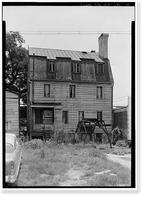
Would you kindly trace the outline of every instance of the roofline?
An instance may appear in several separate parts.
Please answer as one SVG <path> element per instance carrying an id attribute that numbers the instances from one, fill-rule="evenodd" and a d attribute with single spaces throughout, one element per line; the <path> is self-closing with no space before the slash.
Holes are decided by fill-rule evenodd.
<path id="1" fill-rule="evenodd" d="M 5 90 L 8 92 L 13 93 L 19 96 L 19 93 L 14 91 L 12 91 L 8 89 Z"/>
<path id="2" fill-rule="evenodd" d="M 35 79 L 31 78 L 31 79 L 27 81 L 34 81 L 39 82 L 37 81 L 41 82 L 39 81 L 44 82 L 59 82 L 72 83 L 73 85 L 73 83 L 88 84 L 100 84 L 98 85 L 105 84 L 113 84 L 113 82 L 104 82 L 90 81 L 84 81 L 70 80 L 64 80 L 50 79 Z"/>
<path id="3" fill-rule="evenodd" d="M 55 59 L 48 59 L 47 56 L 38 55 L 32 54 L 28 56 L 31 57 L 31 58 L 35 56 L 35 57 L 42 58 L 47 59 L 45 60 L 49 60 L 52 61 L 50 60 L 55 61 L 61 59 L 66 59 L 67 61 L 67 59 L 72 61 L 75 62 L 80 62 L 86 60 L 94 61 L 95 63 L 99 63 L 104 64 L 105 63 L 100 57 L 101 61 L 97 61 L 93 58 L 80 58 L 79 56 L 79 60 L 75 60 L 74 58 L 74 60 L 70 57 L 60 57 L 56 56 Z"/>
<path id="4" fill-rule="evenodd" d="M 46 48 L 33 47 L 29 47 L 29 49 L 40 49 L 53 50 L 67 51 L 69 51 L 82 52 L 80 53 L 85 52 L 93 54 L 98 54 L 99 56 L 99 52 L 94 51 L 96 52 L 94 53 L 93 51 L 92 53 L 90 49 L 90 51 L 80 50 L 74 50 L 60 49 Z"/>

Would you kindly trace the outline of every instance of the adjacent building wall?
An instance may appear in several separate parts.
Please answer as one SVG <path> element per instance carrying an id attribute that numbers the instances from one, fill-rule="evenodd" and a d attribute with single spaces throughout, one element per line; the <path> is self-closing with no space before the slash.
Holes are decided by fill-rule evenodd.
<path id="1" fill-rule="evenodd" d="M 121 107 L 113 110 L 113 116 L 114 126 L 113 126 L 114 128 L 118 126 L 119 126 L 119 127 L 127 137 L 129 139 L 131 139 L 132 130 L 131 129 L 131 98 L 132 97 L 128 96 L 128 105 L 125 107 Z"/>
<path id="2" fill-rule="evenodd" d="M 13 93 L 8 91 L 6 91 L 6 96 L 5 113 L 6 111 L 5 115 L 6 117 L 5 122 L 5 126 L 6 132 L 10 132 L 14 133 L 19 136 L 19 98 L 18 94 Z"/>

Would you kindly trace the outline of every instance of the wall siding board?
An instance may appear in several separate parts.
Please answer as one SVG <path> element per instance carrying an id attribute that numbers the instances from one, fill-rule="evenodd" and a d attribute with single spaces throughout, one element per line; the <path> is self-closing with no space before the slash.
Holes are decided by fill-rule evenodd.
<path id="1" fill-rule="evenodd" d="M 65 129 L 69 131 L 69 130 L 74 129 L 75 131 L 78 121 L 78 114 L 79 110 L 84 111 L 85 113 L 85 118 L 96 118 L 97 116 L 97 111 L 102 111 L 103 113 L 103 118 L 106 122 L 107 123 L 111 124 L 112 113 L 111 106 L 111 88 L 113 88 L 109 85 L 103 85 L 103 93 L 105 94 L 105 98 L 103 99 L 96 99 L 96 88 L 97 84 L 90 85 L 86 84 L 75 84 L 76 86 L 76 98 L 69 98 L 69 88 L 70 82 L 69 84 L 65 83 L 52 82 L 51 85 L 51 96 L 46 98 L 45 96 L 44 98 L 44 91 L 43 93 L 44 84 L 48 84 L 45 82 L 34 82 L 34 102 L 43 103 L 52 103 L 54 102 L 59 103 L 59 101 L 62 105 L 62 110 L 61 110 L 57 111 L 55 109 L 55 118 L 58 122 L 62 122 L 62 111 L 63 110 L 68 110 L 68 125 L 65 125 Z M 109 127 L 108 130 L 111 130 L 111 127 Z"/>
<path id="2" fill-rule="evenodd" d="M 79 119 L 79 111 L 84 111 L 84 118 L 97 118 L 97 111 L 103 111 L 103 118 L 106 123 L 111 123 L 112 117 L 112 82 L 110 82 L 108 67 L 107 61 L 105 67 L 105 75 L 97 75 L 95 69 L 95 61 L 91 60 L 81 59 L 80 64 L 80 73 L 78 76 L 73 78 L 81 80 L 81 84 L 72 82 L 73 76 L 72 69 L 73 61 L 70 59 L 58 58 L 56 59 L 55 76 L 57 80 L 65 80 L 70 82 L 58 82 L 50 81 L 49 76 L 47 76 L 47 64 L 48 60 L 44 57 L 34 57 L 34 78 L 42 80 L 40 81 L 34 81 L 34 93 L 32 92 L 31 81 L 30 84 L 30 101 L 32 101 L 32 93 L 34 94 L 34 102 L 39 104 L 45 103 L 49 105 L 49 103 L 61 103 L 61 108 L 53 106 L 54 110 L 54 121 L 62 122 L 62 110 L 68 110 L 68 124 L 64 125 L 66 131 L 71 131 L 72 128 L 75 131 Z M 69 98 L 69 85 L 76 85 L 76 98 Z M 103 99 L 96 99 L 96 86 L 103 86 Z M 44 84 L 50 84 L 50 97 L 44 97 Z M 33 128 L 38 128 L 41 126 L 35 123 L 35 113 L 33 107 L 32 112 L 32 118 L 30 117 L 32 121 Z M 30 72 L 29 79 L 33 77 L 33 57 L 30 57 Z M 91 84 L 86 83 L 82 83 L 82 81 L 89 81 Z M 100 84 L 106 81 L 110 84 Z M 112 127 L 106 128 L 111 132 Z M 103 131 L 98 129 L 96 130 L 101 133 Z M 91 83 L 93 81 L 98 83 Z M 42 79 L 47 79 L 45 81 Z"/>
<path id="3" fill-rule="evenodd" d="M 10 127 L 11 125 L 10 129 L 12 129 L 7 131 L 7 132 L 11 132 L 17 134 L 15 135 L 19 135 L 19 96 L 17 94 L 7 91 L 6 90 L 6 94 L 5 109 L 5 122 L 7 125 L 7 123 L 11 124 Z"/>

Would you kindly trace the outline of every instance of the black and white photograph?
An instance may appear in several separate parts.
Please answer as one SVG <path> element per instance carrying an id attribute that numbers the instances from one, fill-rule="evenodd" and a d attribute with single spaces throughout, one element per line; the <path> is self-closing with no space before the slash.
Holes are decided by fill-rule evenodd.
<path id="1" fill-rule="evenodd" d="M 136 16 L 136 2 L 89 2 L 60 3 L 2 2 L 2 26 L 3 50 L 2 54 L 3 62 L 3 130 L 2 138 L 3 144 L 3 189 L 44 189 L 49 190 L 54 188 L 59 189 L 99 189 L 103 188 L 118 189 L 136 189 L 137 185 L 136 166 L 135 97 L 135 38 Z"/>

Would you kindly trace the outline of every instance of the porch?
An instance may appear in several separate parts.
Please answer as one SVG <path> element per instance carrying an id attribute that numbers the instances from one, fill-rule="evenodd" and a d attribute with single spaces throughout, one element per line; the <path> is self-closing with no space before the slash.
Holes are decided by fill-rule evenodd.
<path id="1" fill-rule="evenodd" d="M 61 121 L 62 119 L 62 108 L 61 103 L 34 103 L 31 107 L 31 114 L 32 118 L 31 122 L 30 126 L 31 124 L 30 138 L 39 138 L 47 140 L 50 139 L 53 132 L 53 126 L 57 119 Z"/>

